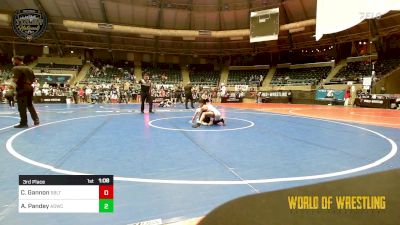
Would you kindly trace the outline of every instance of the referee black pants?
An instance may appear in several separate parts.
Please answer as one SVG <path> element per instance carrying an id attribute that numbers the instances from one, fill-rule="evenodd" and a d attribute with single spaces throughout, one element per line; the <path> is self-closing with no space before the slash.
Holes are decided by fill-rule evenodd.
<path id="1" fill-rule="evenodd" d="M 17 96 L 17 101 L 18 109 L 20 116 L 20 125 L 28 125 L 27 116 L 27 108 L 30 113 L 32 120 L 37 123 L 39 122 L 39 118 L 36 112 L 32 102 L 33 95 L 33 91 L 32 94 L 29 94 L 21 96 Z"/>
<path id="2" fill-rule="evenodd" d="M 191 94 L 185 94 L 185 107 L 188 108 L 188 103 L 190 99 L 191 105 L 191 107 L 194 108 L 193 100 L 194 102 L 193 97 L 193 95 Z"/>
<path id="3" fill-rule="evenodd" d="M 144 106 L 146 99 L 149 104 L 149 112 L 152 112 L 152 106 L 153 104 L 151 95 L 148 93 L 141 93 L 141 112 L 144 112 Z"/>

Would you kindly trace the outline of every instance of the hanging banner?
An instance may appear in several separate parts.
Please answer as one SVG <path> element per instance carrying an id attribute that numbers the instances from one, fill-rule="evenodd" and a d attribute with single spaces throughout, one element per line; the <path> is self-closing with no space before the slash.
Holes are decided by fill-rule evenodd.
<path id="1" fill-rule="evenodd" d="M 235 85 L 235 91 L 244 91 L 244 92 L 248 91 L 249 87 L 248 85 Z"/>
<path id="2" fill-rule="evenodd" d="M 12 26 L 14 31 L 16 35 L 26 40 L 31 41 L 38 38 L 43 35 L 46 30 L 48 22 L 47 17 L 45 13 L 39 10 L 33 9 L 23 9 L 15 11 L 12 20 Z"/>
<path id="3" fill-rule="evenodd" d="M 316 100 L 332 100 L 334 99 L 340 101 L 344 101 L 345 90 L 334 90 L 320 89 L 316 91 Z"/>

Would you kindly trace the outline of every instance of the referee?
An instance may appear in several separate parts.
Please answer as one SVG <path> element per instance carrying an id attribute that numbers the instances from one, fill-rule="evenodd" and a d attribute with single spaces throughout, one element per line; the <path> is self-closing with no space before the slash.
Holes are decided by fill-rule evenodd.
<path id="1" fill-rule="evenodd" d="M 146 100 L 148 101 L 149 105 L 149 113 L 153 113 L 152 108 L 152 103 L 153 105 L 151 94 L 151 82 L 149 79 L 149 75 L 146 73 L 145 73 L 142 80 L 139 81 L 139 84 L 141 84 L 141 94 L 140 92 L 141 98 L 141 113 L 144 113 L 144 105 Z"/>
<path id="2" fill-rule="evenodd" d="M 184 89 L 185 93 L 185 108 L 188 109 L 188 105 L 189 99 L 191 103 L 191 107 L 194 108 L 193 101 L 194 101 L 193 96 L 192 89 L 193 87 L 191 83 L 190 82 L 186 85 L 185 85 Z"/>
<path id="3" fill-rule="evenodd" d="M 32 83 L 34 82 L 35 78 L 34 74 L 31 68 L 23 64 L 23 58 L 19 56 L 14 56 L 12 60 L 14 66 L 12 70 L 13 70 L 14 75 L 13 79 L 16 84 L 18 110 L 20 115 L 20 123 L 13 128 L 28 128 L 27 113 L 27 109 L 29 110 L 30 114 L 35 126 L 39 124 L 39 118 L 36 112 L 32 102 L 33 95 L 33 91 Z"/>

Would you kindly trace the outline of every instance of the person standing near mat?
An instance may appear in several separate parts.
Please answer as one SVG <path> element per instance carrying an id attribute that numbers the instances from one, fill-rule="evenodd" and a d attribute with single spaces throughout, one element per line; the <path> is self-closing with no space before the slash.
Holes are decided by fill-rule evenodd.
<path id="1" fill-rule="evenodd" d="M 177 93 L 177 101 L 180 101 L 178 102 L 183 103 L 182 96 L 183 98 L 183 87 L 182 82 L 179 82 L 178 86 L 176 87 Z"/>
<path id="2" fill-rule="evenodd" d="M 192 85 L 189 81 L 189 83 L 185 85 L 184 89 L 185 93 L 185 106 L 187 110 L 188 108 L 188 102 L 190 99 L 191 103 L 191 107 L 194 108 L 193 101 L 194 101 L 193 98 L 192 88 L 194 87 Z"/>
<path id="3" fill-rule="evenodd" d="M 153 113 L 152 109 L 152 105 L 151 88 L 151 82 L 147 73 L 145 73 L 142 80 L 138 81 L 141 86 L 141 94 L 140 92 L 141 98 L 141 113 L 144 113 L 144 105 L 146 100 L 148 101 L 149 105 L 149 113 Z"/>
<path id="4" fill-rule="evenodd" d="M 39 125 L 39 118 L 36 112 L 32 102 L 33 94 L 34 88 L 33 90 L 32 84 L 35 80 L 35 76 L 31 68 L 27 66 L 25 66 L 23 62 L 23 58 L 19 56 L 13 56 L 12 61 L 14 66 L 12 70 L 14 74 L 13 79 L 16 84 L 17 100 L 18 109 L 20 116 L 20 123 L 13 128 L 28 128 L 27 114 L 26 109 L 28 109 L 35 126 Z"/>
<path id="5" fill-rule="evenodd" d="M 10 80 L 6 80 L 5 85 L 5 97 L 7 100 L 11 109 L 15 108 L 14 107 L 15 101 L 15 82 L 14 84 L 13 79 L 8 79 Z"/>

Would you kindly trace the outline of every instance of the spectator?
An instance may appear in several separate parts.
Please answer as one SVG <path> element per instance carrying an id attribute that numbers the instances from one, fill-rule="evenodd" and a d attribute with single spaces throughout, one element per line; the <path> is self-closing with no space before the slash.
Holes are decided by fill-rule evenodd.
<path id="1" fill-rule="evenodd" d="M 345 102 L 344 101 L 344 106 L 348 106 L 350 101 L 351 95 L 350 91 L 350 87 L 347 87 L 346 91 L 345 92 L 344 98 Z"/>
<path id="2" fill-rule="evenodd" d="M 72 90 L 73 88 L 72 94 L 74 103 L 77 104 L 78 104 L 78 94 L 79 90 L 78 87 L 73 87 Z"/>
<path id="3" fill-rule="evenodd" d="M 80 88 L 79 91 L 78 95 L 79 93 L 80 102 L 85 102 L 84 96 L 84 92 L 85 93 L 83 88 Z"/>
<path id="4" fill-rule="evenodd" d="M 357 96 L 357 91 L 356 86 L 352 85 L 351 89 L 349 90 L 351 91 L 350 96 L 351 94 L 350 101 L 350 105 L 353 106 L 354 106 L 354 103 Z"/>
<path id="5" fill-rule="evenodd" d="M 88 86 L 85 91 L 86 102 L 90 103 L 91 101 L 91 99 L 92 89 Z"/>
<path id="6" fill-rule="evenodd" d="M 13 82 L 11 78 L 10 80 L 6 81 L 5 84 L 5 97 L 7 100 L 9 104 L 10 108 L 14 108 L 15 102 L 15 86 L 16 86 L 14 82 Z"/>
<path id="7" fill-rule="evenodd" d="M 50 87 L 48 83 L 47 82 L 46 80 L 42 87 L 42 91 L 43 95 L 47 96 L 48 94 L 49 96 L 49 89 Z"/>
<path id="8" fill-rule="evenodd" d="M 386 92 L 386 90 L 384 86 L 381 86 L 380 94 L 385 94 Z"/>
<path id="9" fill-rule="evenodd" d="M 256 98 L 256 103 L 261 103 L 262 101 L 262 92 L 258 92 Z"/>

